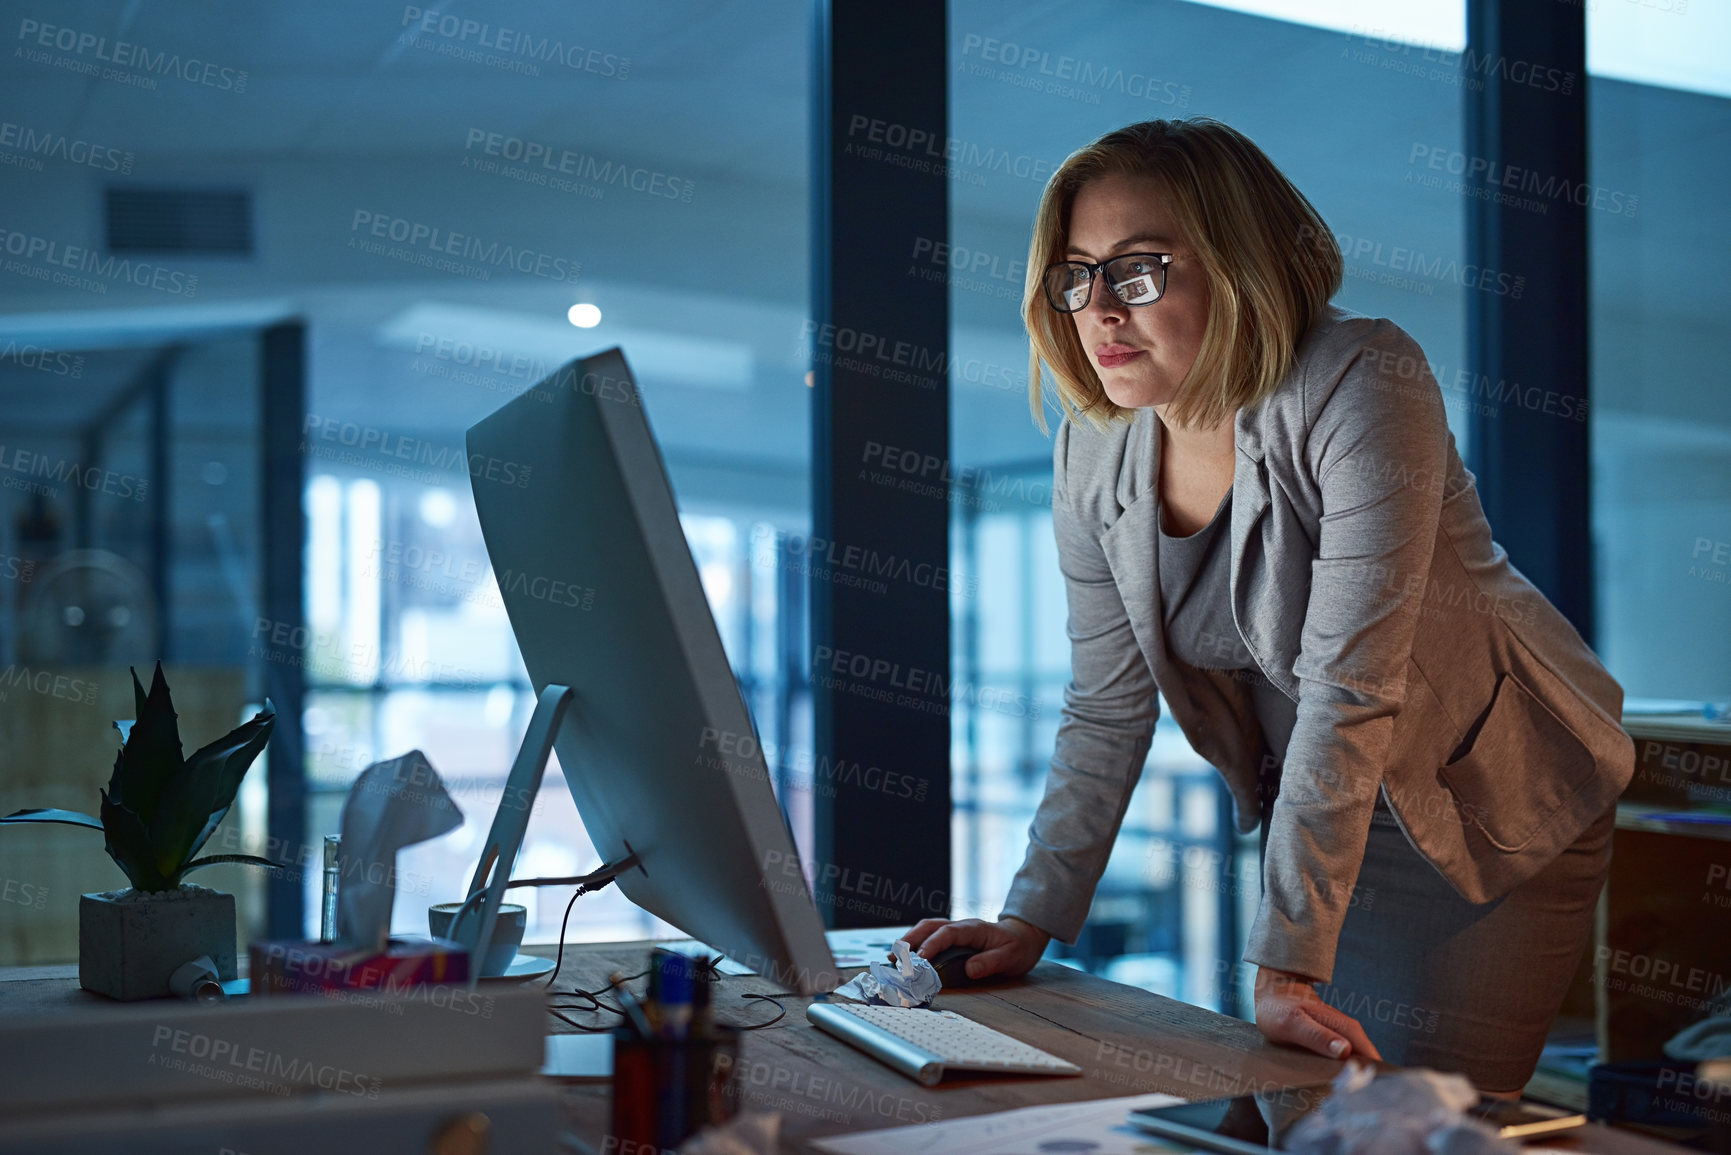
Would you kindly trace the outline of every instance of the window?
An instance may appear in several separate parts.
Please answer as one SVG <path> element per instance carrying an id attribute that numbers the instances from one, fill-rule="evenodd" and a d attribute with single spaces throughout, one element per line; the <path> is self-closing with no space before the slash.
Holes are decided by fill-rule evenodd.
<path id="1" fill-rule="evenodd" d="M 1724 143 L 1731 138 L 1731 71 L 1721 50 L 1731 32 L 1725 7 L 1669 0 L 1640 4 L 1603 0 L 1588 7 L 1589 187 L 1579 194 L 1590 199 L 1593 512 L 1598 615 L 1597 648 L 1629 697 L 1724 701 L 1731 696 L 1731 652 L 1716 640 L 1731 636 L 1731 397 L 1722 385 L 1731 343 L 1725 323 L 1721 240 L 1731 231 L 1731 214 L 1724 193 L 1731 171 Z"/>

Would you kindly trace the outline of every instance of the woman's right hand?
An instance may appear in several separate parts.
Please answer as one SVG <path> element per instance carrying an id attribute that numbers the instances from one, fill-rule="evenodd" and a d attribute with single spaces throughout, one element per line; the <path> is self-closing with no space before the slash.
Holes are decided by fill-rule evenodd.
<path id="1" fill-rule="evenodd" d="M 1271 1041 L 1301 1047 L 1325 1056 L 1340 1059 L 1355 1056 L 1380 1062 L 1382 1058 L 1358 1020 L 1325 1002 L 1315 991 L 1313 982 L 1306 976 L 1259 965 L 1254 984 L 1255 1021 L 1262 1034 Z"/>
<path id="2" fill-rule="evenodd" d="M 920 955 L 929 960 L 950 947 L 961 946 L 976 948 L 981 952 L 968 960 L 966 967 L 969 978 L 976 980 L 990 975 L 1019 976 L 1031 970 L 1039 960 L 1051 938 L 1049 934 L 1013 916 L 1006 916 L 994 923 L 976 919 L 952 921 L 934 918 L 921 921 L 903 936 Z"/>

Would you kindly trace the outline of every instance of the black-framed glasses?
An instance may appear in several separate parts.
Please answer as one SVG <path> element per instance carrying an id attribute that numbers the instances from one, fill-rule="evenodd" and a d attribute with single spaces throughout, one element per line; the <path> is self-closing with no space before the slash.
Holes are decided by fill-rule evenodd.
<path id="1" fill-rule="evenodd" d="M 1043 274 L 1043 287 L 1049 306 L 1060 313 L 1075 313 L 1086 307 L 1090 299 L 1095 281 L 1102 278 L 1112 299 L 1126 306 L 1145 306 L 1159 300 L 1165 292 L 1167 268 L 1173 259 L 1172 253 L 1129 253 L 1097 264 L 1081 261 L 1062 261 L 1050 265 Z"/>

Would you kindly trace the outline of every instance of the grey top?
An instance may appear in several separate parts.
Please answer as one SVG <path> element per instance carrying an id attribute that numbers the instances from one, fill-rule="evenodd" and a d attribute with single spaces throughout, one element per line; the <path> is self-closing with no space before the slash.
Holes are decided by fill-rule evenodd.
<path id="1" fill-rule="evenodd" d="M 1229 601 L 1229 560 L 1223 531 L 1229 517 L 1231 494 L 1229 489 L 1209 522 L 1189 536 L 1174 536 L 1165 529 L 1163 502 L 1157 506 L 1158 541 L 1157 569 L 1169 644 L 1174 655 L 1198 669 L 1251 669 L 1255 664 L 1232 619 Z"/>
<path id="2" fill-rule="evenodd" d="M 1519 572 L 1492 538 L 1475 487 L 1449 435 L 1442 394 L 1418 345 L 1392 323 L 1328 308 L 1305 333 L 1290 371 L 1263 402 L 1236 411 L 1233 495 L 1226 528 L 1231 616 L 1262 673 L 1297 707 L 1268 824 L 1264 885 L 1245 960 L 1327 981 L 1380 793 L 1423 855 L 1469 903 L 1489 903 L 1546 868 L 1614 803 L 1634 772 L 1634 744 L 1619 724 L 1622 690 L 1563 615 Z M 1066 590 L 1072 669 L 1043 798 L 1030 827 L 1029 851 L 1003 909 L 1067 942 L 1078 936 L 1140 775 L 1163 704 L 1192 747 L 1219 771 L 1233 794 L 1238 831 L 1248 833 L 1266 816 L 1260 783 L 1268 741 L 1253 698 L 1230 672 L 1193 668 L 1167 646 L 1153 499 L 1160 458 L 1154 411 L 1136 408 L 1121 422 L 1067 417 L 1054 437 L 1053 528 Z"/>
<path id="3" fill-rule="evenodd" d="M 1157 568 L 1168 646 L 1175 657 L 1195 668 L 1227 671 L 1249 691 L 1259 722 L 1275 759 L 1283 759 L 1296 718 L 1297 704 L 1264 675 L 1234 622 L 1230 602 L 1230 558 L 1228 534 L 1232 494 L 1229 489 L 1208 524 L 1189 536 L 1171 536 L 1164 527 L 1163 509 L 1156 498 Z"/>

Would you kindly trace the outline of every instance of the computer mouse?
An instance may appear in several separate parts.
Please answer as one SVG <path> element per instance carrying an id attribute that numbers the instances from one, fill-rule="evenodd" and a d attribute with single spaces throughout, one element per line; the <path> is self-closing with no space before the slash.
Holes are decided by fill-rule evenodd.
<path id="1" fill-rule="evenodd" d="M 971 978 L 966 971 L 966 962 L 980 952 L 978 948 L 957 945 L 942 951 L 929 960 L 938 974 L 945 990 L 976 985 L 989 980 Z"/>

